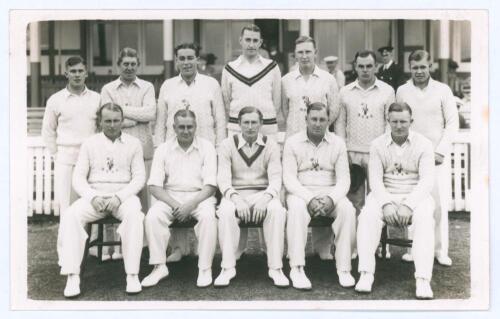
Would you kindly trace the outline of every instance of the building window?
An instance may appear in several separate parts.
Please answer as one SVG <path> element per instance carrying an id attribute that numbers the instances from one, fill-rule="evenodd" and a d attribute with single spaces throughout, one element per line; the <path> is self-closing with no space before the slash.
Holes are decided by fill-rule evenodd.
<path id="1" fill-rule="evenodd" d="M 375 51 L 382 47 L 387 46 L 392 46 L 392 36 L 391 21 L 385 20 L 375 21 L 371 21 L 372 49 Z"/>
<path id="2" fill-rule="evenodd" d="M 92 41 L 92 60 L 93 66 L 112 66 L 112 50 L 113 28 L 112 22 L 97 21 L 92 27 L 91 37 Z"/>
<path id="3" fill-rule="evenodd" d="M 317 20 L 314 26 L 315 38 L 317 44 L 318 50 L 318 62 L 322 61 L 327 56 L 333 55 L 338 56 L 340 55 L 339 48 L 339 22 L 337 21 Z"/>
<path id="4" fill-rule="evenodd" d="M 163 23 L 160 21 L 145 21 L 145 62 L 147 66 L 162 65 L 163 63 Z"/>
<path id="5" fill-rule="evenodd" d="M 354 57 L 357 52 L 366 48 L 365 43 L 365 21 L 346 21 L 344 25 L 345 45 L 345 54 L 346 62 L 349 63 L 353 61 Z"/>

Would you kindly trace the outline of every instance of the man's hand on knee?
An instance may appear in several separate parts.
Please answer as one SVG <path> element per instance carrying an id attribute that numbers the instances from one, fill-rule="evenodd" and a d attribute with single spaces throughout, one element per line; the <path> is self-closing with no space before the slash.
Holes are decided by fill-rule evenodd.
<path id="1" fill-rule="evenodd" d="M 179 206 L 173 210 L 173 214 L 175 218 L 181 222 L 185 222 L 186 221 L 190 218 L 191 214 L 196 208 L 197 205 L 193 202 L 191 201 L 187 201 Z"/>
<path id="2" fill-rule="evenodd" d="M 99 196 L 95 196 L 91 201 L 91 204 L 96 211 L 99 212 L 104 212 L 106 208 L 107 203 L 107 199 L 103 197 Z"/>
<path id="3" fill-rule="evenodd" d="M 248 223 L 251 219 L 251 214 L 250 207 L 246 201 L 239 195 L 234 193 L 231 197 L 231 199 L 235 205 L 236 211 L 237 216 L 246 223 Z"/>
<path id="4" fill-rule="evenodd" d="M 252 218 L 252 222 L 256 223 L 260 223 L 265 217 L 267 213 L 267 207 L 268 203 L 272 200 L 272 196 L 268 193 L 264 193 L 259 199 L 256 203 L 253 208 Z"/>
<path id="5" fill-rule="evenodd" d="M 399 222 L 401 227 L 406 227 L 410 225 L 412 221 L 412 217 L 413 213 L 412 209 L 405 205 L 400 205 L 398 208 L 398 213 L 397 211 L 399 218 Z"/>
<path id="6" fill-rule="evenodd" d="M 388 203 L 390 204 L 385 204 L 382 209 L 383 209 L 383 216 L 384 220 L 388 225 L 393 226 L 399 226 L 399 220 L 397 212 L 397 207 L 392 203 Z"/>
<path id="7" fill-rule="evenodd" d="M 106 205 L 105 210 L 113 214 L 115 214 L 118 210 L 118 209 L 121 204 L 121 200 L 115 195 L 106 199 Z"/>

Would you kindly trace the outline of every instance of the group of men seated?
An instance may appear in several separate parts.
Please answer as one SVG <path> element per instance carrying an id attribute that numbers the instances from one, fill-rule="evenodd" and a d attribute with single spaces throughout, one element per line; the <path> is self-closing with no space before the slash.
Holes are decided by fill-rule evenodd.
<path id="1" fill-rule="evenodd" d="M 314 39 L 303 35 L 295 41 L 296 68 L 283 77 L 276 63 L 257 54 L 262 41 L 260 29 L 251 24 L 242 29 L 240 39 L 242 55 L 225 66 L 220 84 L 214 79 L 196 72 L 200 48 L 191 43 L 182 43 L 174 49 L 178 75 L 166 80 L 156 102 L 153 84 L 136 77 L 140 62 L 135 49 L 123 48 L 117 62 L 121 76 L 103 87 L 100 94 L 86 88 L 87 66 L 81 57 L 70 57 L 66 63 L 67 86 L 48 100 L 41 133 L 48 148 L 55 156 L 55 188 L 61 209 L 57 249 L 61 274 L 68 275 L 64 295 L 71 298 L 80 294 L 80 268 L 87 238 L 85 224 L 111 214 L 122 221 L 118 228 L 127 279 L 126 292 L 134 293 L 155 285 L 168 276 L 166 250 L 170 243 L 174 256 L 189 239 L 169 226 L 175 221 L 197 220 L 194 230 L 198 241 L 198 287 L 227 287 L 236 275 L 236 264 L 246 246 L 247 228 L 239 225 L 262 226 L 269 275 L 275 286 L 308 290 L 313 287 L 304 270 L 309 221 L 317 217 L 333 219 L 332 227 L 312 229 L 313 250 L 323 259 L 334 260 L 340 285 L 361 292 L 370 292 L 374 281 L 375 254 L 383 226 L 411 227 L 412 251 L 403 255 L 403 259 L 415 262 L 416 298 L 434 298 L 430 284 L 434 257 L 443 265 L 452 265 L 448 253 L 448 225 L 444 185 L 449 178 L 448 160 L 450 137 L 458 127 L 457 109 L 449 87 L 430 78 L 431 57 L 427 51 L 417 50 L 409 56 L 411 79 L 400 87 L 394 87 L 376 78 L 376 53 L 364 49 L 354 56 L 357 80 L 341 88 L 334 76 L 316 66 L 317 51 Z M 144 241 L 148 245 L 151 273 L 140 281 L 138 276 Z M 282 116 L 287 131 L 282 153 L 276 140 L 278 114 Z M 358 167 L 369 180 L 350 190 L 352 167 Z M 222 255 L 221 273 L 213 280 L 212 263 L 218 241 Z M 357 250 L 359 258 L 357 283 L 352 275 L 351 261 Z M 282 272 L 285 248 L 290 267 L 289 277 Z M 155 124 L 153 136 L 149 125 L 153 120 Z M 221 196 L 218 204 L 215 195 L 218 189 Z M 388 67 L 395 63 L 389 58 Z"/>
<path id="2" fill-rule="evenodd" d="M 259 133 L 263 122 L 262 114 L 256 107 L 248 106 L 240 110 L 237 119 L 242 132 L 224 139 L 217 152 L 210 142 L 196 135 L 196 115 L 190 110 L 178 110 L 174 116 L 175 135 L 157 148 L 154 155 L 148 185 L 156 201 L 144 216 L 137 194 L 145 183 L 145 168 L 139 140 L 122 131 L 123 112 L 119 105 L 110 102 L 99 108 L 98 119 L 102 131 L 84 141 L 74 171 L 73 186 L 82 197 L 70 206 L 60 227 L 62 246 L 60 258 L 61 274 L 69 276 L 64 293 L 67 297 L 79 295 L 79 273 L 87 235 L 84 224 L 111 214 L 122 221 L 118 229 L 121 238 L 128 293 L 139 293 L 143 287 L 151 287 L 167 276 L 166 251 L 170 236 L 169 226 L 176 220 L 182 222 L 194 217 L 197 222 L 194 229 L 198 240 L 198 288 L 212 285 L 212 264 L 218 237 L 222 255 L 221 272 L 214 282 L 215 287 L 227 286 L 235 276 L 240 236 L 239 223 L 262 224 L 267 254 L 268 274 L 276 286 L 289 287 L 289 280 L 282 270 L 286 233 L 287 253 L 291 269 L 289 276 L 294 288 L 309 290 L 312 286 L 305 272 L 305 251 L 310 219 L 319 216 L 334 218 L 332 227 L 335 238 L 335 260 L 340 286 L 353 287 L 356 283 L 351 273 L 351 256 L 357 240 L 360 278 L 355 288 L 359 292 L 371 292 L 375 268 L 375 255 L 383 225 L 414 226 L 413 252 L 416 270 L 416 297 L 433 298 L 430 283 L 434 259 L 433 216 L 434 203 L 429 193 L 433 186 L 434 160 L 432 143 L 420 134 L 410 131 L 412 112 L 406 103 L 392 103 L 388 111 L 388 122 L 391 129 L 373 142 L 370 150 L 369 177 L 372 190 L 359 217 L 359 224 L 356 232 L 356 211 L 346 196 L 350 185 L 349 163 L 344 141 L 329 131 L 329 111 L 323 103 L 312 103 L 307 107 L 306 129 L 291 136 L 285 142 L 282 162 L 278 145 L 275 140 Z M 149 263 L 154 266 L 152 272 L 140 282 L 138 277 L 144 229 L 149 251 Z M 282 180 L 286 191 L 286 210 L 280 199 Z M 223 196 L 217 209 L 215 192 L 218 186 Z"/>

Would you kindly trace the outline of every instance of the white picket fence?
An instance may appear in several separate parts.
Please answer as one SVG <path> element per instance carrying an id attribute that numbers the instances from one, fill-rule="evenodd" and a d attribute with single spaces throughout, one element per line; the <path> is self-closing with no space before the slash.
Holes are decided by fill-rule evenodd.
<path id="1" fill-rule="evenodd" d="M 28 137 L 28 148 L 27 169 L 28 187 L 27 191 L 28 197 L 28 216 L 39 215 L 59 215 L 59 207 L 57 198 L 54 195 L 54 166 L 53 157 L 44 146 L 40 136 Z M 461 132 L 456 135 L 453 144 L 451 159 L 451 176 L 452 184 L 451 199 L 449 209 L 451 211 L 470 211 L 470 132 Z"/>

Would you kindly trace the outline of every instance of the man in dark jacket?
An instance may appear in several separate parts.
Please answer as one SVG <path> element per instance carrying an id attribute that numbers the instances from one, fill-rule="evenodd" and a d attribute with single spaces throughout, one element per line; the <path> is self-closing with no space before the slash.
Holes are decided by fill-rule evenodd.
<path id="1" fill-rule="evenodd" d="M 378 52 L 382 55 L 383 65 L 379 69 L 376 75 L 378 79 L 379 79 L 387 83 L 393 87 L 396 92 L 398 87 L 404 83 L 405 79 L 403 68 L 399 65 L 394 62 L 393 57 L 393 46 L 386 46 L 378 49 Z"/>

